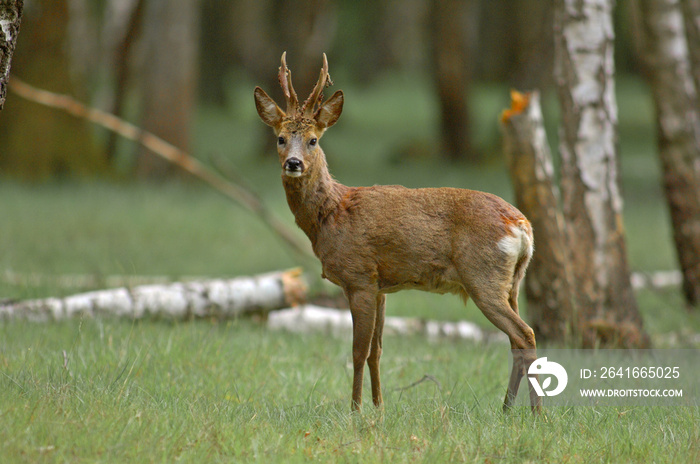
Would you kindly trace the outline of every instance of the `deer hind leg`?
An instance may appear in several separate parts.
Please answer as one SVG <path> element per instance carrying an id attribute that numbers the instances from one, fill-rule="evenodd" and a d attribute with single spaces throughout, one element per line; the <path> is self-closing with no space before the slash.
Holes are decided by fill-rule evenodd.
<path id="1" fill-rule="evenodd" d="M 372 339 L 370 352 L 367 362 L 370 374 L 373 404 L 377 407 L 381 406 L 383 402 L 382 398 L 380 376 L 380 359 L 382 352 L 382 341 L 385 313 L 385 295 L 381 294 L 376 297 L 376 317 L 374 331 Z"/>
<path id="2" fill-rule="evenodd" d="M 504 401 L 504 410 L 508 409 L 513 405 L 522 379 L 530 365 L 536 358 L 536 346 L 534 332 L 520 317 L 510 303 L 512 293 L 500 291 L 491 291 L 489 292 L 472 292 L 473 299 L 482 312 L 495 326 L 508 335 L 510 340 L 513 358 L 513 364 L 507 391 Z M 536 393 L 534 389 L 530 384 L 530 401 L 533 412 L 538 412 L 541 408 L 541 399 Z"/>
<path id="3" fill-rule="evenodd" d="M 351 406 L 353 410 L 361 409 L 364 367 L 369 357 L 373 338 L 375 337 L 377 321 L 377 293 L 365 291 L 345 291 L 349 302 L 353 323 L 353 370 L 354 368 L 352 395 L 352 402 Z M 379 383 L 378 359 L 378 355 L 376 361 L 376 373 L 377 388 Z M 370 373 L 372 374 L 372 369 L 370 366 Z M 373 382 L 374 387 L 374 378 L 372 378 Z"/>

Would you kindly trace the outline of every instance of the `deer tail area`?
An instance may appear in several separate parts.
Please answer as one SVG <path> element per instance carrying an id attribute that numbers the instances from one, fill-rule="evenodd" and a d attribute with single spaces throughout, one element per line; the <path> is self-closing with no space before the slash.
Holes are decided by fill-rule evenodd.
<path id="1" fill-rule="evenodd" d="M 532 229 L 528 220 L 523 218 L 515 222 L 510 228 L 509 233 L 499 241 L 498 245 L 501 250 L 507 254 L 515 258 L 515 264 L 513 273 L 512 284 L 509 294 L 509 300 L 514 309 L 517 308 L 517 299 L 520 283 L 523 278 L 534 251 L 534 241 Z"/>

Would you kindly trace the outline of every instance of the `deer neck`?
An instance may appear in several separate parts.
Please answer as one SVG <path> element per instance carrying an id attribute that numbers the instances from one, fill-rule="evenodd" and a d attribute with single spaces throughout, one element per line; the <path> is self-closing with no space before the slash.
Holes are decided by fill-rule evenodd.
<path id="1" fill-rule="evenodd" d="M 288 204 L 295 217 L 297 225 L 302 229 L 309 238 L 315 248 L 321 225 L 338 207 L 344 193 L 348 188 L 334 180 L 330 174 L 324 156 L 321 156 L 316 164 L 309 167 L 305 175 L 296 178 L 288 177 L 283 172 L 282 177 Z"/>

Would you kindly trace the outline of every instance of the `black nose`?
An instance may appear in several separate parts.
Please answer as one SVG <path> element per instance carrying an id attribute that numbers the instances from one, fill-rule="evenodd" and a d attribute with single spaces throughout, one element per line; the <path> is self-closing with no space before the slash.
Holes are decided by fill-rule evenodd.
<path id="1" fill-rule="evenodd" d="M 291 158 L 287 160 L 286 160 L 284 164 L 284 166 L 285 170 L 292 171 L 302 171 L 303 165 L 302 161 L 296 158 Z"/>

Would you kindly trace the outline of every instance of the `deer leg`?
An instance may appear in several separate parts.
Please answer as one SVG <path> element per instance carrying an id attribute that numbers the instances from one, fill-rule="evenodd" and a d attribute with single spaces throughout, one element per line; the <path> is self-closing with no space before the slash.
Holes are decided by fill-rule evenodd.
<path id="1" fill-rule="evenodd" d="M 511 307 L 506 296 L 488 298 L 486 295 L 473 293 L 472 297 L 481 311 L 492 323 L 509 337 L 513 356 L 513 364 L 507 391 L 504 401 L 504 410 L 508 409 L 513 405 L 522 379 L 530 365 L 536 358 L 536 344 L 533 330 L 527 325 Z M 530 384 L 530 400 L 532 409 L 535 413 L 541 411 L 541 399 Z"/>
<path id="2" fill-rule="evenodd" d="M 346 291 L 353 321 L 353 366 L 354 370 L 352 394 L 352 402 L 351 406 L 353 410 L 360 410 L 362 401 L 363 376 L 365 364 L 368 360 L 372 341 L 375 331 L 377 311 L 376 293 L 361 291 L 350 292 Z"/>
<path id="3" fill-rule="evenodd" d="M 504 402 L 503 411 L 508 410 L 515 401 L 522 377 L 526 375 L 527 370 L 532 362 L 536 359 L 535 350 L 531 349 L 523 350 L 512 346 L 513 366 L 510 377 L 508 388 Z M 530 397 L 530 402 L 534 413 L 540 412 L 541 407 L 541 399 L 537 394 L 533 386 L 528 382 Z M 539 382 L 538 376 L 535 376 Z"/>
<path id="4" fill-rule="evenodd" d="M 382 340 L 385 312 L 385 295 L 379 294 L 376 300 L 376 318 L 373 337 L 372 338 L 371 347 L 367 363 L 369 367 L 371 381 L 372 395 L 373 402 L 376 407 L 380 407 L 383 402 L 381 390 L 380 373 L 380 359 L 382 352 Z"/>

